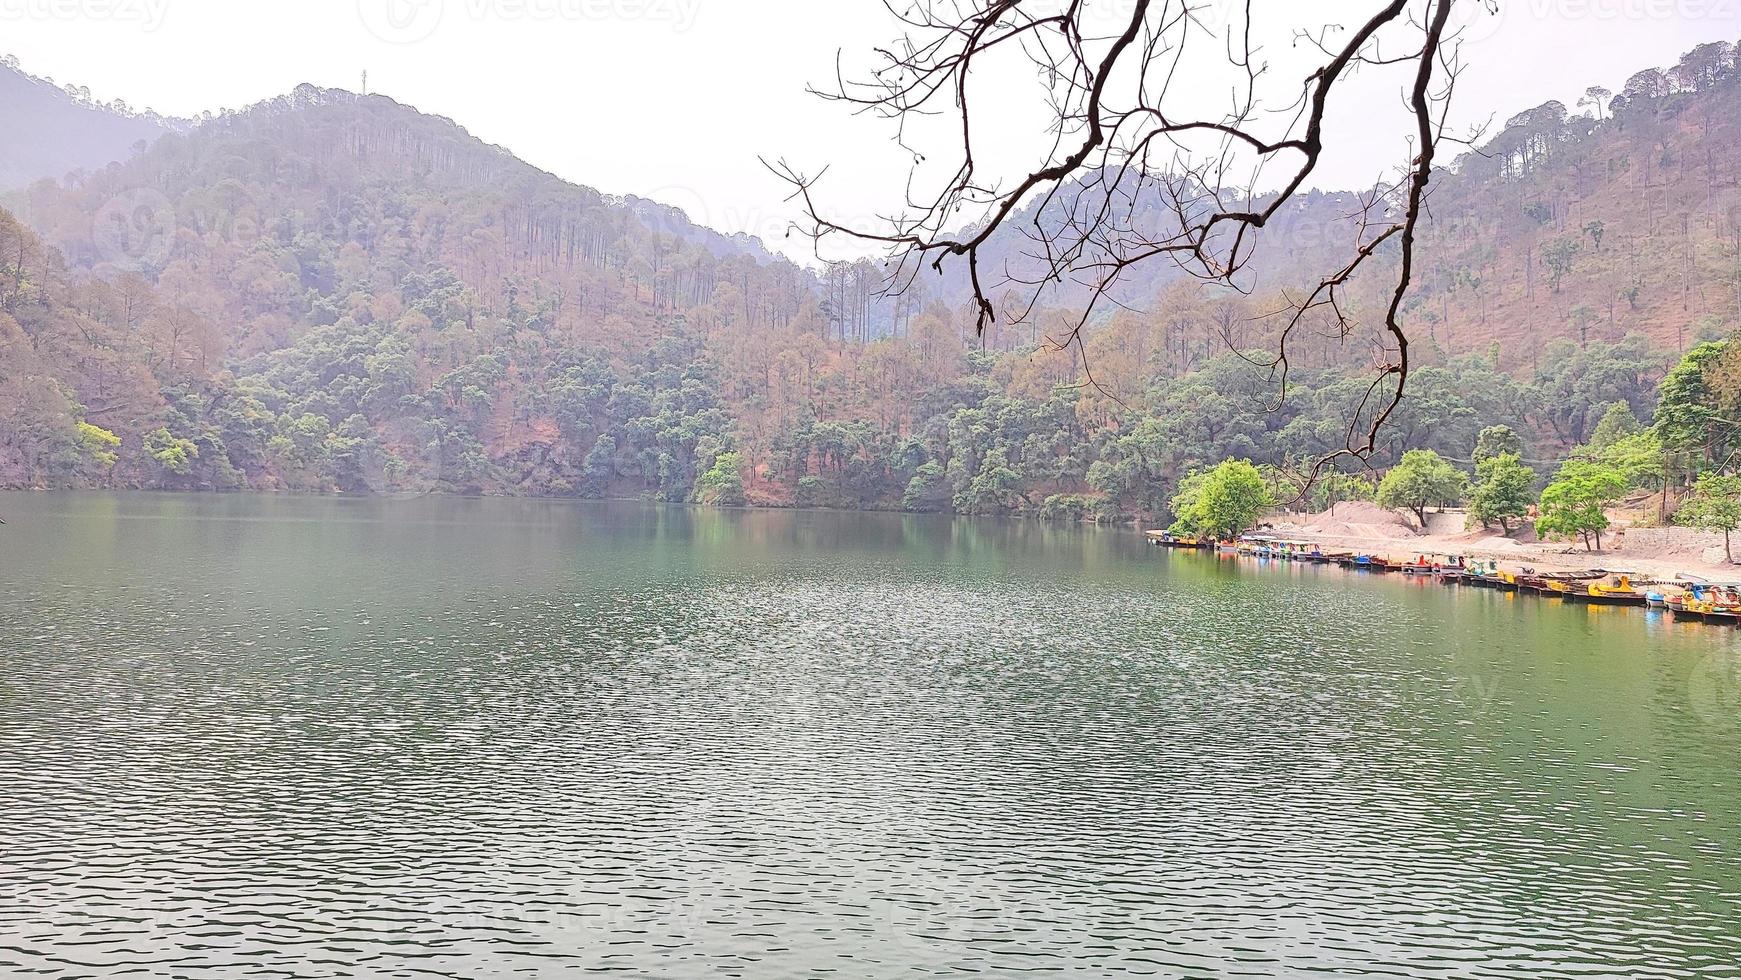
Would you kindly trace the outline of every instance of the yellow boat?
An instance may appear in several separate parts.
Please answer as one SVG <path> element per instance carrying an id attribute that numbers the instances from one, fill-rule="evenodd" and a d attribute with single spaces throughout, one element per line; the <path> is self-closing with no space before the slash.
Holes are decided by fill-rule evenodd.
<path id="1" fill-rule="evenodd" d="M 1646 593 L 1633 587 L 1631 573 L 1614 572 L 1607 581 L 1558 583 L 1549 583 L 1555 587 L 1564 586 L 1564 598 L 1569 601 L 1602 605 L 1645 606 L 1647 602 Z"/>

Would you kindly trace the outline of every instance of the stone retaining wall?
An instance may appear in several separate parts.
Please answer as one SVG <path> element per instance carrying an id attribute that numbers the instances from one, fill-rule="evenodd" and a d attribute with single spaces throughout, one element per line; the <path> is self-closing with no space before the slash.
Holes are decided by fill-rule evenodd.
<path id="1" fill-rule="evenodd" d="M 1678 558 L 1710 564 L 1723 564 L 1725 557 L 1723 536 L 1719 533 L 1680 527 L 1632 528 L 1624 530 L 1619 550 L 1625 553 L 1668 559 Z M 1741 555 L 1741 534 L 1737 534 L 1734 541 L 1737 553 Z"/>

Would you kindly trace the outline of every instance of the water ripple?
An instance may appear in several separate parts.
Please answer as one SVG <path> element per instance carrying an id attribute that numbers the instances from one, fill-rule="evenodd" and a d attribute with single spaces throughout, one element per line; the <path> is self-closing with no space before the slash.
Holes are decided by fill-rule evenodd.
<path id="1" fill-rule="evenodd" d="M 985 976 L 1741 977 L 1741 752 L 1729 718 L 1737 643 L 1721 631 L 1656 633 L 1643 618 L 1597 623 L 1578 611 L 1325 573 L 1284 575 L 1144 551 L 1127 537 L 820 514 L 658 518 L 620 507 L 424 501 L 347 517 L 347 535 L 309 534 L 339 503 L 119 498 L 133 520 L 74 515 L 83 504 L 43 497 L 7 505 L 17 561 L 0 571 L 0 780 L 0 968 L 7 976 L 234 978 L 848 977 Z M 479 526 L 443 508 L 500 508 Z"/>

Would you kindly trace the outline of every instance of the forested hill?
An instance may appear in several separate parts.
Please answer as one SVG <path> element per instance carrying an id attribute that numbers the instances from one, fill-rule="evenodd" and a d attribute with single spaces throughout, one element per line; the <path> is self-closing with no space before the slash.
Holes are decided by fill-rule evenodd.
<path id="1" fill-rule="evenodd" d="M 822 343 L 814 276 L 750 243 L 697 226 L 673 209 L 566 183 L 474 138 L 450 121 L 418 113 L 389 99 L 303 86 L 290 95 L 166 136 L 129 162 L 60 185 L 38 184 L 11 198 L 20 215 L 49 245 L 16 227 L 0 268 L 19 285 L 8 294 L 12 344 L 30 343 L 38 372 L 9 364 L 10 454 L 0 454 L 0 483 L 56 483 L 79 452 L 43 407 L 74 403 L 73 417 L 121 436 L 118 459 L 104 481 L 157 486 L 537 492 L 646 492 L 681 499 L 730 437 L 717 382 L 694 384 L 709 338 L 804 335 Z M 126 287 L 126 302 L 90 310 L 67 270 Z M 634 380 L 629 393 L 610 399 L 620 379 Z M 84 330 L 87 312 L 107 330 Z"/>
<path id="2" fill-rule="evenodd" d="M 1696 330 L 1718 331 L 1741 323 L 1741 66 L 1731 45 L 1700 45 L 1671 68 L 1638 72 L 1610 91 L 1595 86 L 1577 107 L 1552 102 L 1514 115 L 1490 131 L 1486 142 L 1435 175 L 1408 318 L 1416 331 L 1449 353 L 1486 352 L 1497 342 L 1506 368 L 1528 372 L 1542 337 L 1615 340 L 1636 331 L 1667 347 L 1684 350 Z M 1311 282 L 1347 263 L 1355 233 L 1352 216 L 1361 210 L 1357 193 L 1313 193 L 1291 202 L 1265 232 L 1240 284 L 1271 307 L 1281 290 Z M 1025 231 L 1056 225 L 1077 199 L 1067 192 L 1054 198 L 1047 213 L 1027 212 L 997 235 L 982 267 L 1037 280 Z M 1115 295 L 1120 302 L 1167 316 L 1156 296 L 1183 275 L 1162 259 Z M 1132 228 L 1176 219 L 1156 192 L 1126 203 Z M 1354 297 L 1378 307 L 1385 275 L 1357 280 Z M 967 295 L 961 269 L 934 288 L 953 303 Z M 1071 288 L 1046 298 L 1052 306 L 1080 304 L 1086 290 Z"/>
<path id="3" fill-rule="evenodd" d="M 177 124 L 150 113 L 136 113 L 124 104 L 97 104 L 88 90 L 77 86 L 61 87 L 46 79 L 24 74 L 13 57 L 0 58 L 0 135 L 0 192 L 22 187 L 39 180 L 58 180 L 73 172 L 100 170 L 113 162 L 124 160 Z"/>
<path id="4" fill-rule="evenodd" d="M 1258 369 L 1271 294 L 1208 293 L 1158 281 L 1143 309 L 1110 315 L 1085 341 L 1096 385 L 1083 384 L 1082 359 L 1039 344 L 1061 310 L 980 340 L 938 283 L 878 306 L 875 269 L 864 263 L 811 273 L 747 241 L 696 226 L 678 211 L 564 182 L 442 120 L 384 98 L 303 86 L 290 95 L 162 137 L 127 162 L 5 197 L 23 224 L 0 212 L 0 486 L 100 485 L 198 489 L 487 492 L 997 513 L 1156 514 L 1192 468 L 1233 456 L 1283 466 L 1339 449 L 1372 380 L 1360 350 L 1320 338 L 1296 357 L 1289 400 L 1273 411 L 1274 381 Z M 1377 466 L 1421 446 L 1467 460 L 1482 426 L 1509 424 L 1543 457 L 1584 442 L 1615 405 L 1646 419 L 1679 336 L 1718 336 L 1734 323 L 1713 232 L 1732 184 L 1736 86 L 1725 49 L 1719 70 L 1628 86 L 1610 121 L 1572 118 L 1550 106 L 1513 122 L 1495 153 L 1438 182 L 1433 249 L 1409 316 L 1422 341 L 1408 399 L 1382 435 Z M 1345 213 L 1350 196 L 1317 195 L 1297 201 L 1283 245 L 1299 268 L 1331 248 L 1312 215 Z M 1641 204 L 1624 198 L 1640 167 L 1649 171 Z M 1677 279 L 1674 237 L 1694 260 Z M 1457 202 L 1468 206 L 1471 226 L 1456 232 Z M 1259 351 L 1248 361 L 1227 351 L 1227 341 Z"/>
<path id="5" fill-rule="evenodd" d="M 407 275 L 442 269 L 475 289 L 479 310 L 505 306 L 510 295 L 563 331 L 622 317 L 616 328 L 639 330 L 650 317 L 709 305 L 720 280 L 739 283 L 731 302 L 752 319 L 788 323 L 808 294 L 808 275 L 760 250 L 691 223 L 680 211 L 564 182 L 471 135 L 448 119 L 421 114 L 388 98 L 304 86 L 287 96 L 210 120 L 188 134 L 166 137 L 133 161 L 65 188 L 39 187 L 18 199 L 18 213 L 77 268 L 138 271 L 149 278 L 169 281 L 202 312 L 225 324 L 226 353 L 241 356 L 282 347 L 310 326 L 336 322 L 345 300 L 395 285 Z"/>

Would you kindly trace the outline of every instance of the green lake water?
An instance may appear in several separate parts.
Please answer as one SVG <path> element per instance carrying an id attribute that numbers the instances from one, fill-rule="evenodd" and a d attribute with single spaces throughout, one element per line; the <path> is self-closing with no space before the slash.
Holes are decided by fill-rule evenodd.
<path id="1" fill-rule="evenodd" d="M 716 978 L 1105 977 L 1741 977 L 1741 633 L 1634 610 L 1573 607 L 1484 591 L 1150 549 L 1132 532 L 890 515 L 708 511 L 550 501 L 0 494 L 0 782 L 0 977 Z"/>

